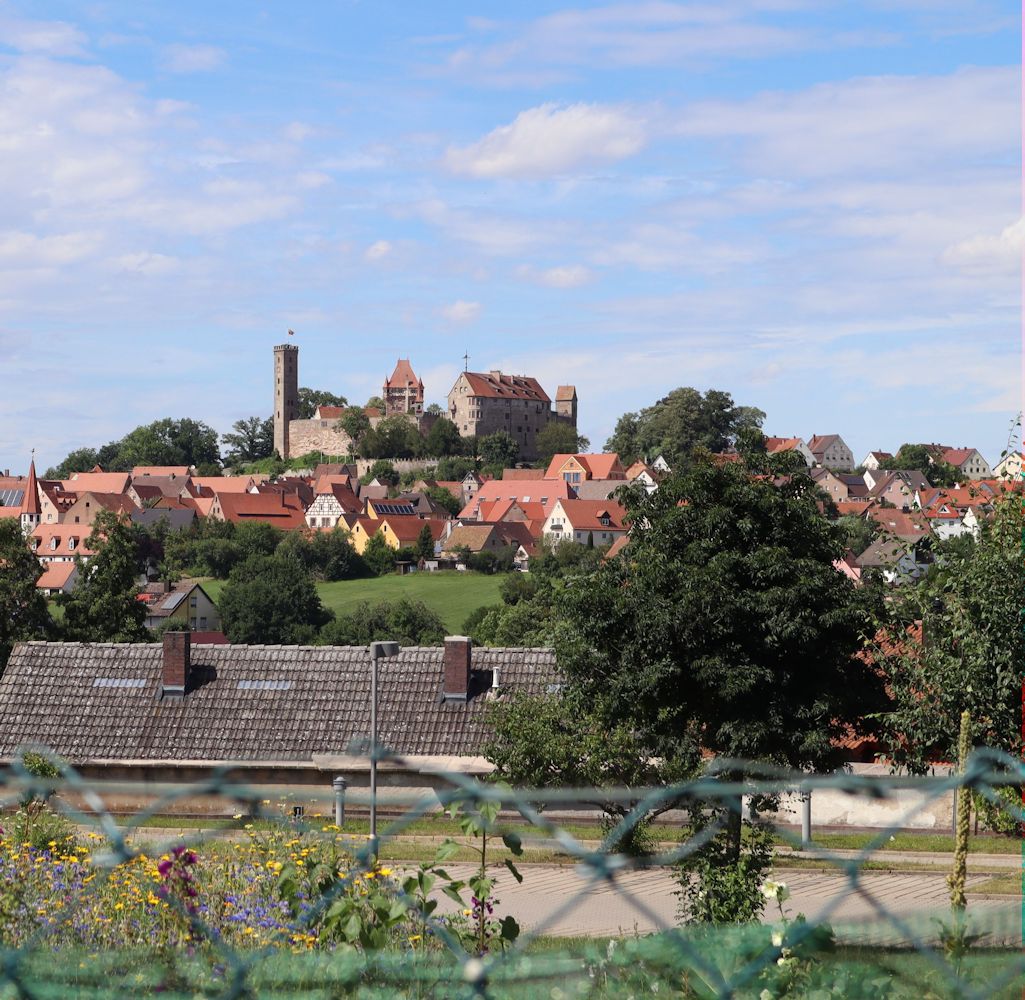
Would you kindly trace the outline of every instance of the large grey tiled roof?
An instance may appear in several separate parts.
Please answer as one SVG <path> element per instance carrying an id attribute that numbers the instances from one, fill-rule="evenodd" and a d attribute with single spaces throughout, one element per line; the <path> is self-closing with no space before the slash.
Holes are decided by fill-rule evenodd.
<path id="1" fill-rule="evenodd" d="M 10 757 L 20 745 L 43 744 L 73 763 L 99 759 L 299 761 L 317 754 L 344 753 L 353 739 L 369 734 L 370 666 L 366 647 L 231 646 L 193 645 L 191 655 L 194 677 L 184 698 L 161 697 L 162 645 L 154 644 L 30 643 L 17 645 L 0 680 L 0 757 Z M 496 668 L 501 692 L 543 693 L 557 680 L 554 652 L 540 649 L 473 649 L 469 702 L 442 701 L 443 648 L 405 648 L 397 658 L 381 661 L 379 680 L 379 732 L 382 745 L 408 755 L 478 755 L 485 736 L 482 718 Z"/>

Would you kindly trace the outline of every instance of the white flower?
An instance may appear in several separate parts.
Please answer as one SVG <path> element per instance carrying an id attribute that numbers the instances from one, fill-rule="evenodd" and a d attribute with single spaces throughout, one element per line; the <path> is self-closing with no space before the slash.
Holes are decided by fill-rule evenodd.
<path id="1" fill-rule="evenodd" d="M 763 989 L 759 995 L 759 1000 L 774 1000 L 774 996 L 767 987 L 766 989 Z"/>
<path id="2" fill-rule="evenodd" d="M 784 937 L 782 931 L 772 931 L 771 940 L 773 947 L 781 947 L 783 943 Z"/>
<path id="3" fill-rule="evenodd" d="M 761 894 L 768 900 L 773 900 L 777 898 L 778 884 L 768 879 L 761 887 Z"/>

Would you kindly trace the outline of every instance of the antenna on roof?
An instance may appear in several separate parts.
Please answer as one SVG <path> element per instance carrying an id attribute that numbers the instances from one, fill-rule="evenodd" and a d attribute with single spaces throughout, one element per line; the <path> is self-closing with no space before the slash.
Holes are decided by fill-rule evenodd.
<path id="1" fill-rule="evenodd" d="M 469 357 L 468 353 L 464 353 L 463 359 L 464 361 L 464 372 L 468 370 L 468 363 Z"/>

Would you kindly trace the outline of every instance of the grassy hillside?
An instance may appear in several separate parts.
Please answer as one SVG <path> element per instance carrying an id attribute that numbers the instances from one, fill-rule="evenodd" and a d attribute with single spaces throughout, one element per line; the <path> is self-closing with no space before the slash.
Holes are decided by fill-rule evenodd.
<path id="1" fill-rule="evenodd" d="M 370 602 L 393 601 L 405 598 L 422 601 L 441 616 L 450 634 L 458 634 L 466 617 L 479 606 L 500 603 L 499 589 L 504 576 L 454 572 L 401 575 L 393 574 L 376 578 L 320 583 L 317 588 L 324 605 L 337 613 L 346 611 L 362 601 Z M 204 581 L 204 587 L 216 603 L 225 581 Z"/>

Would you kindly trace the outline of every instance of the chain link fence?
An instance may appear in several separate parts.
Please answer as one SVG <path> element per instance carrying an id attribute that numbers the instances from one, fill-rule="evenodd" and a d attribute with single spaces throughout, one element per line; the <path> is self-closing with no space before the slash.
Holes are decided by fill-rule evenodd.
<path id="1" fill-rule="evenodd" d="M 973 754 L 963 774 L 924 777 L 794 774 L 742 763 L 718 763 L 715 772 L 673 787 L 638 790 L 516 790 L 455 775 L 431 797 L 389 798 L 377 852 L 367 835 L 368 795 L 348 792 L 344 825 L 334 824 L 332 787 L 302 800 L 236 781 L 224 770 L 201 782 L 157 791 L 143 810 L 129 817 L 113 815 L 106 805 L 131 788 L 115 781 L 89 781 L 42 752 L 26 754 L 3 775 L 0 851 L 0 997 L 744 997 L 1018 997 L 1025 987 L 1019 842 L 1006 836 L 974 841 L 965 879 L 967 910 L 950 909 L 948 879 L 954 862 L 952 841 L 909 840 L 903 832 L 956 791 L 1019 823 L 1022 763 L 989 750 Z M 817 834 L 810 844 L 777 820 L 785 804 L 807 794 L 845 796 L 853 803 L 884 804 L 901 814 L 861 837 Z M 749 901 L 760 893 L 757 920 L 688 921 L 708 893 Z M 746 813 L 739 857 L 715 869 L 716 848 L 735 826 L 739 811 Z M 235 804 L 229 819 L 186 820 L 180 813 L 206 799 Z M 595 821 L 600 808 L 620 810 L 615 820 Z M 631 854 L 613 849 L 624 842 L 648 848 Z M 765 863 L 758 865 L 758 844 L 769 842 Z"/>

